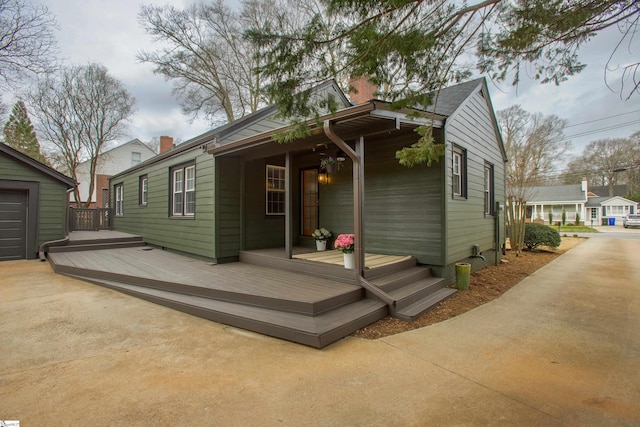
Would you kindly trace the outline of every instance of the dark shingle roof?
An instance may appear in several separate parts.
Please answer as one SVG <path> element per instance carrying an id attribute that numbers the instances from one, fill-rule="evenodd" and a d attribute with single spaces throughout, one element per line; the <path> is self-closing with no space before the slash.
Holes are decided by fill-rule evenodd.
<path id="1" fill-rule="evenodd" d="M 581 184 L 576 184 L 572 185 L 545 186 L 531 187 L 527 190 L 527 202 L 563 202 L 586 201 L 586 197 L 585 193 L 581 188 Z"/>
<path id="2" fill-rule="evenodd" d="M 589 191 L 601 197 L 609 196 L 609 186 L 590 186 Z M 619 196 L 624 197 L 627 193 L 627 185 L 614 185 L 614 191 L 613 196 Z"/>
<path id="3" fill-rule="evenodd" d="M 23 153 L 4 143 L 0 143 L 0 151 L 10 157 L 38 171 L 43 174 L 48 176 L 61 182 L 69 187 L 75 187 L 76 184 L 73 178 L 69 177 Z"/>
<path id="4" fill-rule="evenodd" d="M 610 199 L 609 197 L 590 197 L 585 205 L 587 207 L 600 207 L 602 202 L 603 202 Z"/>
<path id="5" fill-rule="evenodd" d="M 435 112 L 436 114 L 446 116 L 451 116 L 478 86 L 482 84 L 483 78 L 479 78 L 469 81 L 441 89 L 439 94 L 433 94 L 434 98 L 433 101 L 436 101 L 436 95 L 437 95 L 437 100 Z M 433 105 L 430 105 L 427 109 L 427 111 L 433 111 Z"/>

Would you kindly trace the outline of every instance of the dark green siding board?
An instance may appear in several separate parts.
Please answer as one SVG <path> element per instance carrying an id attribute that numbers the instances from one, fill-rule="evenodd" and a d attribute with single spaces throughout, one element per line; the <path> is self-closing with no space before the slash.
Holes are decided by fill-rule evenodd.
<path id="1" fill-rule="evenodd" d="M 446 184 L 447 210 L 447 249 L 446 264 L 454 263 L 471 255 L 472 246 L 477 243 L 482 251 L 495 250 L 495 221 L 493 216 L 484 216 L 484 166 L 486 161 L 494 166 L 494 176 L 495 200 L 504 202 L 504 166 L 502 154 L 492 121 L 491 113 L 484 98 L 477 93 L 447 122 Z M 451 168 L 453 143 L 467 150 L 467 200 L 459 200 L 452 197 L 452 177 Z"/>
<path id="2" fill-rule="evenodd" d="M 124 188 L 124 215 L 114 218 L 114 229 L 141 235 L 148 244 L 196 255 L 208 259 L 215 259 L 214 212 L 214 161 L 211 155 L 204 153 L 199 149 L 194 149 L 128 174 L 123 175 L 111 181 L 111 186 L 122 181 Z M 170 168 L 191 161 L 195 161 L 196 171 L 196 211 L 194 218 L 170 218 Z M 139 178 L 142 174 L 148 176 L 148 205 L 139 206 Z"/>
<path id="3" fill-rule="evenodd" d="M 347 160 L 338 172 L 329 175 L 329 184 L 320 185 L 319 192 L 319 225 L 332 231 L 334 239 L 337 234 L 354 233 L 353 224 L 353 188 L 352 177 L 353 171 L 351 162 Z"/>
<path id="4" fill-rule="evenodd" d="M 440 186 L 441 187 L 440 169 L 437 163 L 429 167 L 423 166 L 408 168 L 400 165 L 395 157 L 396 151 L 417 141 L 417 135 L 413 132 L 400 137 L 378 138 L 365 141 L 365 171 L 364 220 L 365 246 L 367 251 L 375 253 L 406 255 L 414 255 L 418 262 L 432 264 L 440 261 L 440 251 L 442 235 L 442 225 L 440 212 L 441 202 Z"/>
<path id="5" fill-rule="evenodd" d="M 216 194 L 216 206 L 217 254 L 217 258 L 237 257 L 240 251 L 242 219 L 241 206 L 241 185 L 242 181 L 241 176 L 241 163 L 239 159 L 233 158 L 216 159 L 216 163 L 218 171 L 216 177 L 216 187 L 218 190 Z"/>
<path id="6" fill-rule="evenodd" d="M 48 241 L 61 239 L 65 237 L 66 233 L 67 203 L 67 191 L 68 187 L 63 183 L 5 155 L 0 155 L 0 180 L 19 181 L 37 183 L 39 187 L 38 192 L 39 194 L 37 224 L 37 236 L 35 240 L 35 247 L 36 251 L 41 244 Z M 31 258 L 36 254 L 28 254 Z"/>

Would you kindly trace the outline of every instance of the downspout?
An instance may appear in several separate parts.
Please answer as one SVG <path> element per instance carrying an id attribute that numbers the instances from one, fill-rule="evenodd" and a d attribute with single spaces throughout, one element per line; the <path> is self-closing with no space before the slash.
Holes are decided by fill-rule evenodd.
<path id="1" fill-rule="evenodd" d="M 67 203 L 65 223 L 65 237 L 62 239 L 44 242 L 39 246 L 38 256 L 41 261 L 46 261 L 46 257 L 45 250 L 50 246 L 63 246 L 68 244 L 70 231 L 69 230 L 69 193 L 75 189 L 71 188 L 66 191 L 67 197 Z"/>
<path id="2" fill-rule="evenodd" d="M 354 232 L 355 236 L 354 241 L 355 263 L 356 277 L 360 286 L 386 303 L 389 307 L 391 314 L 395 314 L 396 301 L 388 294 L 377 287 L 369 283 L 364 276 L 364 250 L 362 218 L 362 204 L 363 182 L 362 166 L 361 158 L 346 142 L 335 133 L 330 120 L 324 120 L 324 132 L 327 137 L 349 156 L 353 164 L 353 186 L 354 208 Z M 361 138 L 360 143 L 360 152 L 363 152 L 363 141 Z"/>

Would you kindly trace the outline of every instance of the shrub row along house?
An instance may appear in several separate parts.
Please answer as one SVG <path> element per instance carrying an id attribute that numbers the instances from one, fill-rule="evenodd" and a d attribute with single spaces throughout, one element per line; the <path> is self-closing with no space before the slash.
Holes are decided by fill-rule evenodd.
<path id="1" fill-rule="evenodd" d="M 498 261 L 505 237 L 500 205 L 505 199 L 504 167 L 506 156 L 485 80 L 478 79 L 441 90 L 435 111 L 419 108 L 394 111 L 388 102 L 371 99 L 353 105 L 333 80 L 315 87 L 316 96 L 328 97 L 342 106 L 339 110 L 310 123 L 311 135 L 288 143 L 274 141 L 274 132 L 288 129 L 286 123 L 276 119 L 276 107 L 266 108 L 192 139 L 111 178 L 112 205 L 115 209 L 114 229 L 142 235 L 147 244 L 218 263 L 238 261 L 242 251 L 266 248 L 284 248 L 288 257 L 292 257 L 293 247 L 313 245 L 311 235 L 316 228 L 324 227 L 332 231 L 334 237 L 341 233 L 353 233 L 356 237 L 356 274 L 364 271 L 364 253 L 409 255 L 451 281 L 455 263 L 465 260 L 477 267 Z M 395 152 L 418 141 L 416 128 L 422 124 L 433 125 L 436 141 L 446 145 L 446 154 L 431 166 L 403 167 L 397 161 Z M 328 174 L 319 166 L 328 156 L 339 161 L 338 170 Z"/>

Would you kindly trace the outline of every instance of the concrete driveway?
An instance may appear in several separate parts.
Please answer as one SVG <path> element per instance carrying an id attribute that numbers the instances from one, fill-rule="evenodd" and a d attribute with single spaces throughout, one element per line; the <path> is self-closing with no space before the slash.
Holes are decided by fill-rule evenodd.
<path id="1" fill-rule="evenodd" d="M 0 263 L 0 342 L 3 353 L 0 363 L 0 420 L 20 420 L 22 426 L 136 425 L 278 425 L 299 426 L 552 425 L 640 425 L 640 240 L 598 238 L 587 241 L 529 277 L 499 299 L 449 321 L 376 341 L 348 338 L 320 351 L 207 321 L 76 280 L 53 274 L 47 264 L 33 260 Z"/>

